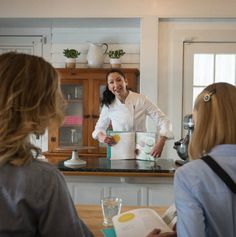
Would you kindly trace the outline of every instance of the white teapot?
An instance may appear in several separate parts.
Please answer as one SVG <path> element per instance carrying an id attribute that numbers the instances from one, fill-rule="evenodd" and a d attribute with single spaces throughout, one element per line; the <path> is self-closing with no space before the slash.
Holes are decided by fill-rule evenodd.
<path id="1" fill-rule="evenodd" d="M 98 44 L 92 43 L 90 43 L 90 44 L 87 56 L 88 66 L 88 67 L 95 68 L 99 68 L 103 66 L 104 60 L 105 55 L 108 49 L 108 45 L 105 43 Z"/>

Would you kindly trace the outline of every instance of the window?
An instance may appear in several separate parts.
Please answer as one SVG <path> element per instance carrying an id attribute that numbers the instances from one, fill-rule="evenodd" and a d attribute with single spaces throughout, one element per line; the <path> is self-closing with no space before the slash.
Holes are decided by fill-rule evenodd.
<path id="1" fill-rule="evenodd" d="M 194 104 L 194 102 L 198 94 L 208 85 L 217 82 L 226 82 L 235 85 L 236 73 L 235 69 L 235 65 L 236 59 L 235 61 L 236 54 L 198 54 L 198 53 L 193 55 L 193 97 L 192 99 Z"/>
<path id="2" fill-rule="evenodd" d="M 196 97 L 206 86 L 215 82 L 226 82 L 231 84 L 236 85 L 236 42 L 197 42 L 191 43 L 187 42 L 189 43 L 184 43 L 184 61 L 183 76 L 184 74 L 183 83 L 183 116 L 192 112 L 193 105 Z"/>

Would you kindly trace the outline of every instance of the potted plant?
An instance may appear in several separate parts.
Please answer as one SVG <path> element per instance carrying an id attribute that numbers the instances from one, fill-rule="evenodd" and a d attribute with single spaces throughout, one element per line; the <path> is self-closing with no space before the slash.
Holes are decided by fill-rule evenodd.
<path id="1" fill-rule="evenodd" d="M 69 48 L 63 50 L 63 54 L 66 58 L 66 68 L 75 68 L 76 66 L 76 58 L 82 53 L 80 52 L 79 52 L 75 49 L 67 49 Z"/>
<path id="2" fill-rule="evenodd" d="M 112 68 L 120 68 L 121 66 L 121 58 L 120 60 L 121 56 L 123 56 L 126 52 L 122 50 L 124 49 L 119 49 L 117 50 L 110 50 L 108 53 L 110 59 L 110 63 Z"/>

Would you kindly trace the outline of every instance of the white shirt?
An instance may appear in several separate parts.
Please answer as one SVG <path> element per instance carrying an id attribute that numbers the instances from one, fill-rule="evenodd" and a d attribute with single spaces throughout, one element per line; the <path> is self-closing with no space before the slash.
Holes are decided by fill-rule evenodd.
<path id="1" fill-rule="evenodd" d="M 172 127 L 170 122 L 162 111 L 155 105 L 143 95 L 130 91 L 124 103 L 123 104 L 117 97 L 108 108 L 106 105 L 103 106 L 101 111 L 100 116 L 96 124 L 95 129 L 92 134 L 93 138 L 97 140 L 97 134 L 100 132 L 106 133 L 106 131 L 111 121 L 113 131 L 139 131 L 143 132 L 147 131 L 146 126 L 146 116 L 150 116 L 154 121 L 157 127 L 157 131 L 160 136 L 164 136 L 168 138 L 173 138 Z"/>

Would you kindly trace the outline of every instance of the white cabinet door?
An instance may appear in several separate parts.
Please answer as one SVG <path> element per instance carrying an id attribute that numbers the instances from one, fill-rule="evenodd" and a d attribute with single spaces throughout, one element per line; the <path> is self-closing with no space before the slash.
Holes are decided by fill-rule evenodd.
<path id="1" fill-rule="evenodd" d="M 111 196 L 117 196 L 122 198 L 122 201 L 123 205 L 147 205 L 147 196 L 146 187 L 141 186 L 143 185 L 133 184 L 114 184 L 110 186 L 110 190 Z"/>
<path id="2" fill-rule="evenodd" d="M 173 185 L 171 184 L 157 184 L 159 185 L 155 185 L 149 186 L 147 191 L 148 195 L 148 202 L 149 206 L 168 206 L 173 203 L 174 203 L 174 196 Z"/>
<path id="3" fill-rule="evenodd" d="M 79 184 L 75 184 L 73 188 L 73 199 L 74 203 L 85 204 L 100 204 L 101 197 L 105 196 L 107 196 L 103 194 L 106 192 L 106 186 L 100 183 L 95 183 L 97 184 L 91 183 L 77 183 Z"/>
<path id="4" fill-rule="evenodd" d="M 122 198 L 123 205 L 144 206 L 166 206 L 170 205 L 174 202 L 173 185 L 173 177 L 165 178 L 160 177 L 154 178 L 144 177 L 146 178 L 135 178 L 113 177 L 105 176 L 107 177 L 97 176 L 65 176 L 66 181 L 73 200 L 75 204 L 100 204 L 101 197 L 112 196 L 117 196 Z"/>
<path id="5" fill-rule="evenodd" d="M 40 56 L 43 56 L 43 37 L 39 36 L 5 36 L 1 35 L 0 38 L 0 54 L 11 51 L 14 51 L 28 54 Z"/>

